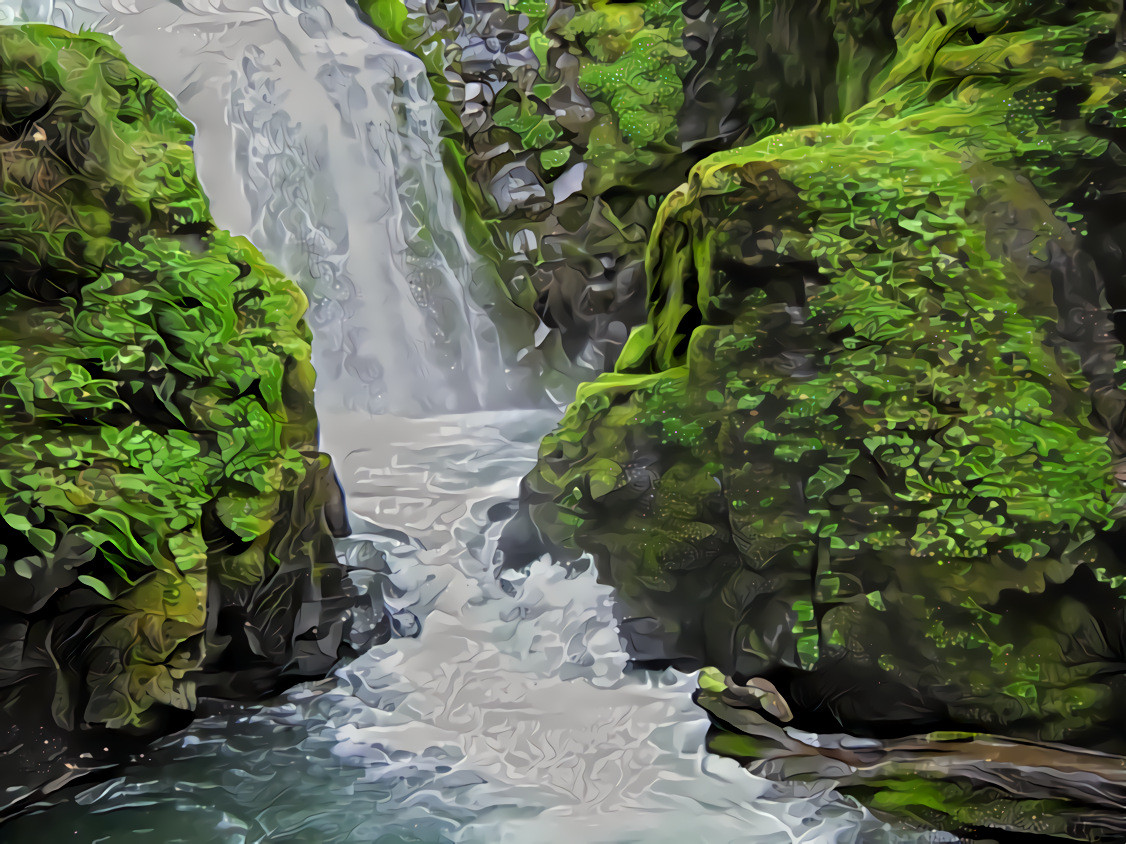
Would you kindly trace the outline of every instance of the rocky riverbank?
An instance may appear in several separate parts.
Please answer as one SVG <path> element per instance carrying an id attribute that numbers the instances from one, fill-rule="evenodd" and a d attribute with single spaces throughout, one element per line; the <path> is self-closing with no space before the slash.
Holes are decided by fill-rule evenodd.
<path id="1" fill-rule="evenodd" d="M 185 724 L 202 696 L 249 700 L 326 671 L 344 654 L 349 601 L 332 542 L 348 530 L 342 497 L 329 458 L 318 452 L 305 297 L 246 241 L 214 228 L 193 168 L 190 125 L 154 81 L 131 66 L 108 36 L 30 25 L 0 28 L 0 428 L 0 540 L 5 548 L 0 574 L 0 705 L 14 724 L 8 735 L 14 781 L 26 786 L 64 757 L 104 745 L 109 733 L 145 738 Z"/>
<path id="2" fill-rule="evenodd" d="M 506 563 L 517 566 L 545 544 L 592 556 L 621 599 L 638 658 L 716 667 L 702 699 L 716 718 L 716 751 L 762 762 L 771 743 L 737 738 L 747 717 L 807 736 L 815 749 L 819 733 L 880 742 L 946 734 L 1123 753 L 1126 571 L 1121 538 L 1123 433 L 1122 348 L 1109 312 L 1124 299 L 1118 207 L 1125 73 L 1117 3 L 931 2 L 859 4 L 895 36 L 837 52 L 836 103 L 854 106 L 841 120 L 777 132 L 702 160 L 660 207 L 646 255 L 650 310 L 609 373 L 583 388 L 524 485 L 524 518 L 511 529 Z M 962 832 L 980 827 L 1081 837 L 1122 834 L 1107 805 L 1013 768 L 981 766 L 994 787 L 977 788 L 953 767 L 891 766 L 855 790 L 872 805 Z M 825 761 L 837 755 L 809 750 L 790 765 L 758 765 L 760 773 L 851 782 Z M 838 20 L 833 41 L 849 45 L 853 30 Z M 851 63 L 882 69 L 867 80 Z M 732 717 L 732 702 L 756 715 Z"/>

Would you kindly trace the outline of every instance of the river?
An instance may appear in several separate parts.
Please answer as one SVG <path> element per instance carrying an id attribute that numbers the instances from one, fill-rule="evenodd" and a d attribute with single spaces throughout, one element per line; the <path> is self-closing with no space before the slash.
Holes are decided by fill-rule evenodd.
<path id="1" fill-rule="evenodd" d="M 156 77 L 197 127 L 196 161 L 218 225 L 247 236 L 309 295 L 323 448 L 333 455 L 347 494 L 355 534 L 338 545 L 357 582 L 393 612 L 396 637 L 360 655 L 324 681 L 301 686 L 262 707 L 221 707 L 156 746 L 147 760 L 96 786 L 62 796 L 0 830 L 5 842 L 516 842 L 864 842 L 951 841 L 951 837 L 892 828 L 831 791 L 772 786 L 702 749 L 707 719 L 692 703 L 693 676 L 631 669 L 616 632 L 612 593 L 591 572 L 538 561 L 527 571 L 496 578 L 492 561 L 502 513 L 562 409 L 504 354 L 480 262 L 464 240 L 439 152 L 440 116 L 419 62 L 381 39 L 341 0 L 69 0 L 0 3 L 0 15 L 113 33 L 135 65 Z M 510 324 L 499 334 L 532 338 L 535 325 Z"/>

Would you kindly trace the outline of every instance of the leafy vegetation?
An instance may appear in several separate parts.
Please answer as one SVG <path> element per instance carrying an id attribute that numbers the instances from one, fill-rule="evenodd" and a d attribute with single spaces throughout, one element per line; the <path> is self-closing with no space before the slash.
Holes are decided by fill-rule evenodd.
<path id="1" fill-rule="evenodd" d="M 526 514 L 551 543 L 591 554 L 634 616 L 659 619 L 667 653 L 709 663 L 734 682 L 770 681 L 800 730 L 888 737 L 948 729 L 1125 751 L 1117 718 L 1126 700 L 1121 547 L 1123 431 L 1122 350 L 1107 311 L 1122 302 L 1124 268 L 1118 258 L 1125 60 L 1118 46 L 1119 4 L 1044 0 L 904 0 L 898 3 L 833 4 L 837 70 L 827 88 L 810 91 L 818 117 L 797 128 L 752 120 L 750 143 L 705 158 L 661 205 L 648 246 L 649 319 L 631 335 L 613 372 L 584 387 L 524 485 Z M 1003 812 L 1007 828 L 1035 831 L 1033 808 L 1004 808 L 1005 795 L 975 795 L 989 805 L 961 809 L 965 789 L 941 783 L 928 821 L 956 828 Z M 898 800 L 891 785 L 865 797 L 885 811 L 922 799 Z M 716 749 L 743 747 L 729 736 Z"/>
<path id="2" fill-rule="evenodd" d="M 0 685 L 9 710 L 49 707 L 56 723 L 150 732 L 193 710 L 199 690 L 235 696 L 262 694 L 286 677 L 323 671 L 336 657 L 332 605 L 341 599 L 327 514 L 340 530 L 340 498 L 327 457 L 316 452 L 309 336 L 302 317 L 307 301 L 246 241 L 214 228 L 193 168 L 190 126 L 155 82 L 129 65 L 109 37 L 34 26 L 0 28 L 0 480 L 0 544 L 0 622 L 4 657 Z"/>

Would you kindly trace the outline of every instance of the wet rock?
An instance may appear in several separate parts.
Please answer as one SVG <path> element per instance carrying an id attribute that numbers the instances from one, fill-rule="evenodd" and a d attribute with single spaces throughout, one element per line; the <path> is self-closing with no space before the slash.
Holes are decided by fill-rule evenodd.
<path id="1" fill-rule="evenodd" d="M 190 125 L 153 81 L 129 65 L 110 37 L 33 25 L 0 28 L 0 271 L 6 290 L 0 297 L 0 473 L 5 491 L 0 504 L 0 638 L 8 654 L 0 674 L 0 706 L 6 716 L 70 743 L 102 743 L 107 730 L 144 738 L 185 724 L 203 695 L 253 700 L 303 678 L 324 674 L 345 652 L 348 600 L 332 539 L 349 531 L 342 498 L 329 458 L 317 451 L 305 297 L 246 241 L 214 228 L 194 172 Z"/>
<path id="2" fill-rule="evenodd" d="M 803 123 L 859 99 L 848 120 L 791 129 L 705 158 L 660 207 L 647 250 L 649 320 L 629 338 L 613 372 L 584 387 L 527 479 L 504 564 L 518 565 L 552 547 L 559 556 L 589 554 L 617 591 L 641 660 L 715 666 L 701 697 L 715 718 L 713 750 L 742 759 L 764 776 L 840 781 L 876 808 L 955 830 L 977 828 L 1116 840 L 1122 825 L 1111 816 L 1126 747 L 1119 714 L 1126 703 L 1126 556 L 1122 540 L 1123 350 L 1108 311 L 1122 299 L 1126 274 L 1111 245 L 1110 198 L 1121 178 L 1121 136 L 1100 127 L 1122 125 L 1126 90 L 1117 55 L 1093 52 L 1117 27 L 1117 6 L 1093 1 L 1083 17 L 1055 5 L 1012 24 L 1016 4 L 957 4 L 899 4 L 892 47 L 844 22 L 836 77 L 850 84 L 804 104 Z M 1055 774 L 984 761 L 975 787 L 957 766 L 888 763 L 874 782 L 855 748 L 892 740 L 941 755 L 941 736 L 980 736 L 967 759 L 995 740 L 1043 751 Z M 1089 794 L 1064 783 L 1070 754 L 1110 754 Z M 797 53 L 832 39 L 817 22 L 790 17 Z M 853 64 L 872 65 L 889 71 L 856 87 Z M 787 752 L 777 755 L 762 738 L 762 723 Z M 1061 107 L 1060 84 L 1085 93 Z"/>
<path id="3" fill-rule="evenodd" d="M 402 638 L 416 638 L 421 632 L 421 625 L 416 615 L 408 610 L 400 610 L 392 613 L 390 616 L 392 628 L 395 636 Z"/>

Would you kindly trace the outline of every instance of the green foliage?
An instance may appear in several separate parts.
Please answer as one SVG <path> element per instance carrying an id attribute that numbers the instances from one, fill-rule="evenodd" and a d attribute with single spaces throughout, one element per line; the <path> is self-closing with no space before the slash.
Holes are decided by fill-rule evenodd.
<path id="1" fill-rule="evenodd" d="M 0 579 L 0 621 L 5 637 L 28 642 L 19 666 L 5 665 L 7 680 L 52 685 L 56 721 L 144 731 L 160 724 L 162 706 L 191 711 L 197 683 L 233 639 L 231 631 L 217 632 L 217 614 L 235 607 L 247 622 L 234 641 L 261 635 L 255 658 L 264 665 L 293 658 L 293 645 L 276 638 L 334 561 L 320 512 L 332 496 L 329 460 L 316 452 L 309 336 L 302 317 L 307 301 L 248 242 L 213 228 L 192 164 L 191 126 L 154 82 L 131 67 L 106 35 L 72 35 L 46 25 L 0 28 L 0 363 L 0 530 L 6 565 Z"/>
<path id="2" fill-rule="evenodd" d="M 593 3 L 588 10 L 581 11 L 559 32 L 564 42 L 590 55 L 583 59 L 579 79 L 580 88 L 594 101 L 596 110 L 606 108 L 613 121 L 605 125 L 605 131 L 592 134 L 585 158 L 606 173 L 608 182 L 617 175 L 616 170 L 654 164 L 657 160 L 641 151 L 652 149 L 668 152 L 676 132 L 676 116 L 683 101 L 682 78 L 687 65 L 687 53 L 679 44 L 683 23 L 679 13 L 679 3 L 669 5 L 652 2 L 643 4 Z"/>
<path id="3" fill-rule="evenodd" d="M 1124 750 L 1117 716 L 1126 702 L 1121 631 L 1126 568 L 1108 533 L 1122 527 L 1122 350 L 1110 331 L 1102 266 L 1113 266 L 1087 231 L 1120 179 L 1124 60 L 1116 45 L 1117 3 L 931 1 L 899 3 L 891 19 L 896 41 L 886 55 L 835 6 L 839 60 L 875 70 L 833 95 L 856 110 L 819 125 L 788 129 L 702 160 L 661 207 L 648 248 L 649 320 L 630 337 L 613 373 L 586 387 L 541 451 L 539 465 L 526 482 L 531 517 L 552 542 L 591 553 L 634 615 L 659 619 L 678 653 L 695 655 L 734 679 L 768 678 L 789 702 L 797 729 L 864 734 L 956 729 Z M 991 822 L 945 783 L 929 791 L 876 789 L 880 809 L 905 808 L 924 799 L 945 825 Z M 728 737 L 716 749 L 754 756 L 754 741 Z M 1019 810 L 1013 828 L 1035 829 Z"/>

